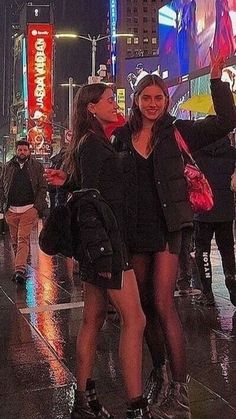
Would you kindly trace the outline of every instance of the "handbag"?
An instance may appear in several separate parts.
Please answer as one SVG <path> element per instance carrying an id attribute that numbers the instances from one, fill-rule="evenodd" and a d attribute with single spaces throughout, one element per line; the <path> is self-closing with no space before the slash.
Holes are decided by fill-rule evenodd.
<path id="1" fill-rule="evenodd" d="M 214 205 L 213 194 L 212 190 L 208 181 L 205 176 L 197 165 L 190 152 L 188 147 L 179 131 L 175 126 L 174 130 L 175 138 L 179 148 L 182 154 L 185 166 L 184 171 L 184 175 L 187 181 L 188 186 L 188 190 L 189 200 L 192 208 L 194 212 L 208 211 L 212 209 Z M 187 163 L 183 153 L 184 152 L 188 159 Z"/>

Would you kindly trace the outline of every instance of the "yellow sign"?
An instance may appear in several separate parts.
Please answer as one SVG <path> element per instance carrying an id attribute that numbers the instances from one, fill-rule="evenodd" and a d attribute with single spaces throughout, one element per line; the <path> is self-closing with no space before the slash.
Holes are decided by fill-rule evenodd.
<path id="1" fill-rule="evenodd" d="M 126 108 L 125 99 L 125 89 L 123 88 L 118 88 L 117 91 L 117 103 L 123 114 L 125 115 L 125 106 Z"/>

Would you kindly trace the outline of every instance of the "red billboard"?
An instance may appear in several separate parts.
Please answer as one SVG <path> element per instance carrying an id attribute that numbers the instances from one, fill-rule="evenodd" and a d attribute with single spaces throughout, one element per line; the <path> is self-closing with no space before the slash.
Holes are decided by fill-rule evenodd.
<path id="1" fill-rule="evenodd" d="M 28 131 L 27 136 L 32 148 L 32 152 L 38 155 L 42 155 L 49 154 L 51 149 L 52 131 L 52 127 L 51 123 L 53 103 L 53 25 L 49 24 L 29 24 L 27 34 L 28 34 L 27 51 L 28 75 L 28 106 L 29 110 Z"/>

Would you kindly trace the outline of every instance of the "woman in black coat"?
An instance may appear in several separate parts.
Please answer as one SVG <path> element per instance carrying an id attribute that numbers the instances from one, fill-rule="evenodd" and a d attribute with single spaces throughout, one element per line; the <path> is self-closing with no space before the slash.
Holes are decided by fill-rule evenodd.
<path id="1" fill-rule="evenodd" d="M 161 78 L 153 75 L 147 75 L 138 84 L 135 91 L 129 122 L 126 126 L 118 130 L 113 142 L 123 161 L 126 190 L 125 206 L 127 211 L 126 218 L 129 222 L 127 239 L 132 257 L 132 262 L 138 283 L 143 307 L 147 319 L 146 338 L 152 357 L 154 367 L 148 383 L 147 395 L 150 401 L 157 401 L 158 395 L 162 387 L 164 355 L 163 347 L 158 340 L 158 320 L 160 322 L 169 358 L 172 381 L 158 413 L 162 418 L 177 417 L 183 419 L 189 419 L 191 416 L 188 397 L 185 347 L 183 331 L 174 301 L 174 294 L 183 229 L 193 225 L 193 213 L 188 197 L 187 182 L 184 175 L 184 167 L 182 155 L 176 142 L 174 132 L 175 127 L 179 130 L 192 152 L 222 137 L 236 126 L 236 114 L 232 94 L 227 83 L 223 83 L 220 79 L 224 62 L 221 56 L 212 56 L 211 81 L 212 95 L 216 112 L 216 117 L 196 122 L 192 121 L 174 120 L 167 111 L 169 102 L 168 90 Z"/>
<path id="2" fill-rule="evenodd" d="M 93 188 L 96 202 L 100 193 L 102 198 L 109 204 L 115 216 L 117 226 L 111 224 L 109 229 L 104 228 L 108 224 L 96 209 L 93 203 L 89 202 L 80 211 L 79 222 L 82 245 L 80 260 L 80 275 L 85 284 L 85 292 L 83 320 L 77 339 L 76 356 L 77 364 L 76 368 L 77 386 L 76 398 L 72 414 L 73 419 L 89 417 L 110 418 L 110 414 L 105 411 L 96 398 L 94 384 L 91 380 L 94 365 L 98 335 L 105 319 L 108 297 L 119 312 L 121 319 L 121 329 L 119 350 L 123 375 L 129 401 L 127 411 L 127 418 L 151 418 L 147 401 L 142 396 L 142 343 L 145 324 L 145 317 L 142 311 L 136 279 L 133 271 L 130 267 L 126 256 L 125 247 L 123 243 L 122 264 L 120 262 L 121 258 L 114 257 L 118 251 L 114 247 L 115 240 L 110 241 L 111 236 L 115 230 L 116 240 L 121 235 L 121 242 L 124 242 L 123 204 L 124 198 L 123 171 L 119 157 L 112 147 L 105 135 L 105 131 L 109 124 L 117 120 L 117 107 L 112 89 L 103 84 L 85 85 L 79 91 L 75 100 L 75 108 L 73 136 L 66 165 L 71 176 L 79 178 L 79 182 L 84 191 Z M 48 169 L 46 176 L 48 181 L 55 186 L 64 184 L 67 176 L 64 172 Z"/>

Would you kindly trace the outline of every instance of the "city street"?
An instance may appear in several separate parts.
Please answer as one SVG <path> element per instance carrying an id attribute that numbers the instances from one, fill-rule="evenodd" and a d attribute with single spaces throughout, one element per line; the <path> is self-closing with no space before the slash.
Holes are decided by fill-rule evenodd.
<path id="1" fill-rule="evenodd" d="M 75 345 L 77 332 L 82 318 L 83 300 L 83 292 L 76 273 L 73 274 L 72 262 L 59 257 L 50 258 L 39 251 L 37 243 L 37 231 L 33 231 L 31 239 L 31 260 L 28 269 L 28 278 L 25 285 L 17 285 L 10 280 L 13 272 L 12 257 L 8 235 L 0 235 L 0 357 L 1 361 L 0 374 L 0 418 L 5 419 L 69 419 L 73 399 L 73 384 L 75 380 Z M 216 307 L 203 308 L 194 304 L 194 297 L 176 297 L 186 336 L 188 361 L 188 371 L 191 377 L 189 385 L 192 415 L 192 419 L 236 419 L 236 309 L 230 302 L 227 290 L 225 286 L 218 251 L 214 248 L 212 257 L 214 270 L 214 291 L 216 298 Z M 106 407 L 119 419 L 125 418 L 125 397 L 118 360 L 119 323 L 115 315 L 110 315 L 103 328 L 97 353 L 95 376 L 99 393 Z M 144 346 L 144 378 L 148 376 L 151 366 L 147 348 Z"/>

